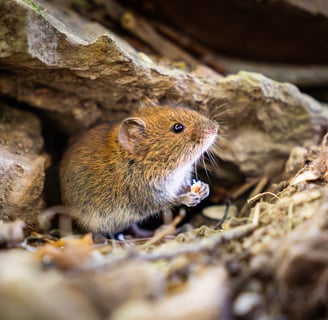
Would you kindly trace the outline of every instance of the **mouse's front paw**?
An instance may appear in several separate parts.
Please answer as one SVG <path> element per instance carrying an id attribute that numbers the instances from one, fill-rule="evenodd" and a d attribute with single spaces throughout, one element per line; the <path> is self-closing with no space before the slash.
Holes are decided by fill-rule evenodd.
<path id="1" fill-rule="evenodd" d="M 198 204 L 209 195 L 209 187 L 207 184 L 200 181 L 195 182 L 190 188 L 191 191 L 187 193 L 183 194 L 179 196 L 179 202 L 189 207 L 192 207 L 197 205 Z"/>
<path id="2" fill-rule="evenodd" d="M 191 187 L 191 192 L 194 192 L 199 194 L 201 199 L 202 200 L 209 196 L 210 191 L 209 189 L 209 185 L 201 181 L 196 181 L 198 182 L 193 183 Z"/>
<path id="3" fill-rule="evenodd" d="M 200 203 L 202 199 L 201 200 L 201 196 L 197 193 L 193 192 L 189 192 L 184 194 L 183 194 L 179 196 L 179 204 L 183 204 L 189 207 L 193 207 Z"/>

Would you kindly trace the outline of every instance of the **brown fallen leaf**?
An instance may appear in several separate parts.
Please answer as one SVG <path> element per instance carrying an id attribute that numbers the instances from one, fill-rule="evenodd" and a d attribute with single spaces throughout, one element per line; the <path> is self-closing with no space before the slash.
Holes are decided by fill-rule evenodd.
<path id="1" fill-rule="evenodd" d="M 51 244 L 49 243 L 40 248 L 36 250 L 35 254 L 39 259 L 47 262 L 56 264 L 60 268 L 65 270 L 74 269 L 78 269 L 82 268 L 87 259 L 89 258 L 91 253 L 94 248 L 91 234 L 87 234 L 81 238 L 65 238 L 55 241 Z"/>

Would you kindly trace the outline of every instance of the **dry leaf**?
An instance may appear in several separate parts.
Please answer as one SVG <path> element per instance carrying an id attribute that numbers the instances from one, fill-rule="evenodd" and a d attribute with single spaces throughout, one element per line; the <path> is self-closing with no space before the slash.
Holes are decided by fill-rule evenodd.
<path id="1" fill-rule="evenodd" d="M 93 248 L 92 234 L 88 234 L 83 237 L 78 239 L 74 238 L 65 238 L 51 244 L 47 244 L 36 251 L 35 254 L 39 259 L 42 259 L 48 263 L 55 263 L 59 267 L 64 270 L 73 269 L 77 269 L 82 268 L 84 264 L 89 257 L 94 247 Z M 62 244 L 62 246 L 58 246 L 58 243 Z"/>

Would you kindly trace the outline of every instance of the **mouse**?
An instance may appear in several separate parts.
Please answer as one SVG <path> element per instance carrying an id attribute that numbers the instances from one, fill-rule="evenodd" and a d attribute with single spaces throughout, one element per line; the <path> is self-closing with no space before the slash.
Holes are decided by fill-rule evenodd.
<path id="1" fill-rule="evenodd" d="M 85 133 L 68 147 L 61 161 L 60 168 L 60 182 L 62 201 L 69 211 L 73 218 L 83 229 L 93 232 L 104 234 L 114 234 L 123 230 L 132 224 L 140 221 L 167 208 L 181 206 L 194 207 L 209 195 L 209 185 L 198 180 L 195 188 L 191 185 L 197 161 L 213 145 L 218 134 L 219 124 L 197 111 L 185 107 L 165 106 L 139 107 L 131 116 L 115 124 L 105 123 L 100 124 Z"/>

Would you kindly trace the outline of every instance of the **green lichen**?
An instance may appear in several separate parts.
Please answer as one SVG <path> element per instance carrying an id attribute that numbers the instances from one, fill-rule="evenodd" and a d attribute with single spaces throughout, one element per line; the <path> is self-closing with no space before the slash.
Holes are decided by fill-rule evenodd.
<path id="1" fill-rule="evenodd" d="M 23 0 L 24 3 L 28 5 L 32 9 L 39 14 L 42 15 L 44 10 L 40 7 L 40 5 L 33 0 Z"/>

